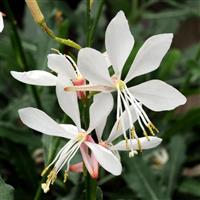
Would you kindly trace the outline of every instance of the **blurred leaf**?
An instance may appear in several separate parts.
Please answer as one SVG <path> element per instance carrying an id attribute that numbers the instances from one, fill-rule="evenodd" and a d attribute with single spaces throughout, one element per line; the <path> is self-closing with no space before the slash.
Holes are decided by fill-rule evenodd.
<path id="1" fill-rule="evenodd" d="M 169 160 L 164 169 L 162 173 L 163 175 L 164 182 L 167 188 L 166 194 L 169 196 L 171 196 L 173 191 L 176 187 L 176 184 L 179 176 L 181 172 L 181 170 L 180 170 L 182 165 L 185 160 L 186 156 L 185 157 L 186 145 L 185 140 L 181 135 L 177 135 L 172 138 L 170 143 L 169 146 Z"/>
<path id="2" fill-rule="evenodd" d="M 187 179 L 185 180 L 180 184 L 179 189 L 180 192 L 189 194 L 200 197 L 200 189 L 199 191 L 200 185 L 200 181 L 198 181 L 194 179 Z"/>
<path id="3" fill-rule="evenodd" d="M 162 66 L 159 69 L 159 78 L 163 80 L 169 77 L 170 74 L 172 73 L 176 66 L 178 62 L 181 58 L 181 54 L 179 50 L 174 49 L 170 51 L 169 50 L 168 54 L 167 54 L 162 62 Z"/>
<path id="4" fill-rule="evenodd" d="M 14 200 L 14 188 L 11 186 L 5 183 L 3 179 L 0 177 L 0 199 L 3 200 Z"/>
<path id="5" fill-rule="evenodd" d="M 96 200 L 103 200 L 103 192 L 99 186 L 97 186 L 97 189 Z"/>
<path id="6" fill-rule="evenodd" d="M 161 187 L 158 187 L 158 183 L 150 167 L 142 158 L 142 157 L 137 156 L 131 159 L 126 156 L 126 160 L 125 158 L 124 160 L 127 170 L 123 175 L 124 179 L 126 182 L 129 188 L 135 191 L 140 198 L 144 200 L 166 200 L 168 199 L 166 195 L 162 192 Z"/>
<path id="7" fill-rule="evenodd" d="M 14 126 L 9 123 L 3 122 L 1 120 L 0 125 L 0 137 L 3 138 L 9 139 L 10 141 L 21 144 L 28 146 L 30 148 L 35 148 L 41 146 L 41 144 L 40 137 L 33 134 L 30 130 L 22 128 L 19 128 Z"/>
<path id="8" fill-rule="evenodd" d="M 183 133 L 191 129 L 195 126 L 199 126 L 200 124 L 200 108 L 196 108 L 196 109 L 191 110 L 187 112 L 187 113 L 180 117 L 177 117 L 177 119 L 173 125 L 166 131 L 165 135 L 170 136 L 172 136 L 177 133 Z"/>

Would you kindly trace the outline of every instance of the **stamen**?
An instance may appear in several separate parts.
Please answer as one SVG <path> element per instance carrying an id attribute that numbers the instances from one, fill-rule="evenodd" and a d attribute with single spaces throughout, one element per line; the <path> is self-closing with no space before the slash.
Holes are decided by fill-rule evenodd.
<path id="1" fill-rule="evenodd" d="M 139 151 L 142 152 L 142 148 L 141 143 L 139 139 L 137 139 L 138 147 Z"/>
<path id="2" fill-rule="evenodd" d="M 49 174 L 47 177 L 47 179 L 46 183 L 42 183 L 41 186 L 45 194 L 46 193 L 50 190 L 50 184 L 52 184 L 52 186 L 55 181 L 57 177 L 57 173 L 55 169 L 53 169 Z"/>
<path id="3" fill-rule="evenodd" d="M 66 183 L 68 178 L 68 171 L 66 169 L 64 172 L 64 178 L 63 182 Z"/>

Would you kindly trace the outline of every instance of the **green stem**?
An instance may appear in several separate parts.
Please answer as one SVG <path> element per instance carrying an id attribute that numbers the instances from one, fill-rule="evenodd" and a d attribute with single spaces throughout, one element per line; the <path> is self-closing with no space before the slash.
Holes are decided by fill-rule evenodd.
<path id="1" fill-rule="evenodd" d="M 85 199 L 88 200 L 96 200 L 97 184 L 97 183 L 96 179 L 93 179 L 91 178 L 89 173 L 87 172 L 85 179 L 85 184 L 86 192 Z"/>
<path id="2" fill-rule="evenodd" d="M 16 24 L 16 22 L 11 9 L 10 8 L 9 4 L 7 0 L 4 0 L 3 2 L 6 9 L 8 18 L 11 24 L 11 26 L 13 33 L 16 45 L 16 51 L 18 52 L 20 60 L 20 62 L 22 69 L 27 71 L 28 69 L 27 61 L 25 55 L 22 45 L 21 40 L 19 36 Z M 42 106 L 38 92 L 35 86 L 29 86 L 31 87 L 31 91 L 37 105 L 37 107 L 41 109 L 42 107 Z"/>
<path id="3" fill-rule="evenodd" d="M 89 41 L 88 45 L 91 46 L 92 46 L 93 41 L 94 37 L 94 36 L 96 29 L 98 23 L 103 9 L 104 1 L 105 0 L 100 0 L 96 16 L 92 25 L 90 29 L 89 35 L 88 38 L 89 36 Z"/>
<path id="4" fill-rule="evenodd" d="M 91 15 L 90 4 L 90 0 L 87 0 L 86 5 L 86 18 L 87 16 L 86 21 L 87 25 L 86 38 L 86 42 L 88 47 L 92 46 L 90 44 L 90 36 L 91 22 Z"/>
<path id="5" fill-rule="evenodd" d="M 57 37 L 53 31 L 49 28 L 44 20 L 39 23 L 38 24 L 42 29 L 45 32 L 54 40 L 59 43 L 64 45 L 69 46 L 71 47 L 79 50 L 81 47 L 80 45 L 69 39 L 65 39 L 63 38 Z"/>

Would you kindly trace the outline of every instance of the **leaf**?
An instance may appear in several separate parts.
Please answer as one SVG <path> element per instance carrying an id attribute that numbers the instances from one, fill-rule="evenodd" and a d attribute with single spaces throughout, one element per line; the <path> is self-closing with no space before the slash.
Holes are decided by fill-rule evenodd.
<path id="1" fill-rule="evenodd" d="M 0 177 L 0 199 L 3 200 L 14 200 L 14 188 L 11 186 L 5 183 L 3 179 Z"/>
<path id="2" fill-rule="evenodd" d="M 199 191 L 200 186 L 200 182 L 194 179 L 187 179 L 183 181 L 179 187 L 179 190 L 180 192 L 190 194 L 195 196 L 200 197 L 200 189 Z"/>
<path id="3" fill-rule="evenodd" d="M 22 128 L 19 128 L 14 126 L 9 123 L 3 122 L 1 120 L 0 125 L 0 138 L 5 138 L 13 142 L 25 145 L 29 147 L 35 148 L 41 146 L 41 144 L 40 137 L 33 134 L 30 130 Z"/>
<path id="4" fill-rule="evenodd" d="M 138 156 L 131 159 L 126 156 L 128 158 L 124 159 L 127 170 L 128 171 L 123 174 L 124 179 L 126 182 L 129 188 L 135 191 L 140 198 L 144 200 L 160 200 L 160 199 L 164 200 L 168 199 L 162 192 L 160 187 L 158 187 L 158 181 L 157 183 L 156 177 L 153 173 L 150 167 L 142 158 Z"/>
<path id="5" fill-rule="evenodd" d="M 165 183 L 167 187 L 166 190 L 166 194 L 169 196 L 171 196 L 173 192 L 176 187 L 176 184 L 181 171 L 181 167 L 186 157 L 185 155 L 186 147 L 185 140 L 181 135 L 177 135 L 172 138 L 170 143 L 169 146 L 169 160 L 164 169 L 162 174 L 164 175 L 164 183 Z"/>
<path id="6" fill-rule="evenodd" d="M 165 79 L 169 77 L 169 75 L 173 73 L 177 64 L 180 60 L 181 58 L 181 54 L 179 50 L 174 49 L 169 52 L 168 53 L 165 57 L 162 63 L 162 65 L 159 69 L 159 73 L 158 77 L 163 80 L 167 80 Z"/>

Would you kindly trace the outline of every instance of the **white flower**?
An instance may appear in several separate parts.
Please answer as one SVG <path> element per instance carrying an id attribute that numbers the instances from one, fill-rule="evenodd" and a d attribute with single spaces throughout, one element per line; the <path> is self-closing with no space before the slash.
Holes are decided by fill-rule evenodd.
<path id="1" fill-rule="evenodd" d="M 4 24 L 3 19 L 4 14 L 1 12 L 0 13 L 0 32 L 2 32 L 4 28 Z"/>
<path id="2" fill-rule="evenodd" d="M 158 68 L 164 56 L 171 45 L 173 34 L 163 34 L 155 35 L 146 40 L 146 41 L 138 52 L 131 66 L 129 71 L 124 80 L 121 79 L 121 75 L 123 67 L 134 45 L 134 39 L 129 29 L 128 23 L 123 12 L 121 10 L 111 21 L 108 26 L 106 31 L 105 38 L 106 51 L 110 61 L 114 70 L 114 75 L 111 77 L 108 70 L 108 62 L 103 53 L 91 48 L 84 48 L 79 51 L 78 58 L 78 64 L 81 74 L 89 81 L 89 85 L 66 87 L 64 91 L 75 91 L 79 90 L 86 91 L 97 91 L 108 92 L 117 91 L 117 122 L 122 112 L 123 112 L 123 106 L 129 115 L 129 119 L 130 124 L 129 129 L 134 129 L 134 125 L 131 125 L 133 121 L 131 117 L 130 106 L 134 108 L 139 124 L 145 136 L 148 137 L 146 129 L 154 136 L 154 131 L 159 132 L 150 120 L 143 109 L 141 104 L 154 111 L 158 111 L 171 110 L 178 106 L 183 104 L 186 102 L 186 98 L 176 89 L 161 80 L 151 80 L 135 86 L 128 88 L 127 83 L 134 78 L 152 71 Z"/>
<path id="3" fill-rule="evenodd" d="M 61 137 L 65 138 L 70 139 L 63 148 L 59 151 L 54 159 L 50 164 L 44 171 L 43 174 L 49 170 L 52 165 L 55 165 L 47 177 L 47 182 L 42 184 L 43 191 L 48 193 L 50 184 L 53 184 L 56 178 L 58 173 L 62 168 L 65 164 L 67 167 L 65 177 L 66 179 L 69 168 L 71 160 L 83 144 L 89 147 L 95 158 L 102 167 L 106 170 L 114 175 L 118 175 L 122 172 L 122 167 L 120 162 L 118 158 L 109 150 L 105 148 L 98 144 L 91 142 L 88 138 L 88 134 L 97 127 L 101 122 L 107 118 L 108 114 L 111 110 L 113 105 L 113 101 L 112 96 L 102 93 L 95 96 L 92 104 L 90 108 L 90 123 L 89 127 L 87 131 L 83 130 L 80 125 L 80 116 L 79 110 L 71 110 L 74 114 L 70 117 L 74 119 L 76 126 L 72 125 L 64 124 L 59 124 L 42 111 L 35 108 L 30 107 L 19 110 L 19 114 L 20 118 L 24 124 L 33 129 L 40 132 L 48 135 Z M 102 100 L 106 100 L 104 110 L 99 110 L 99 104 Z M 87 158 L 84 158 L 84 161 L 87 162 Z"/>

